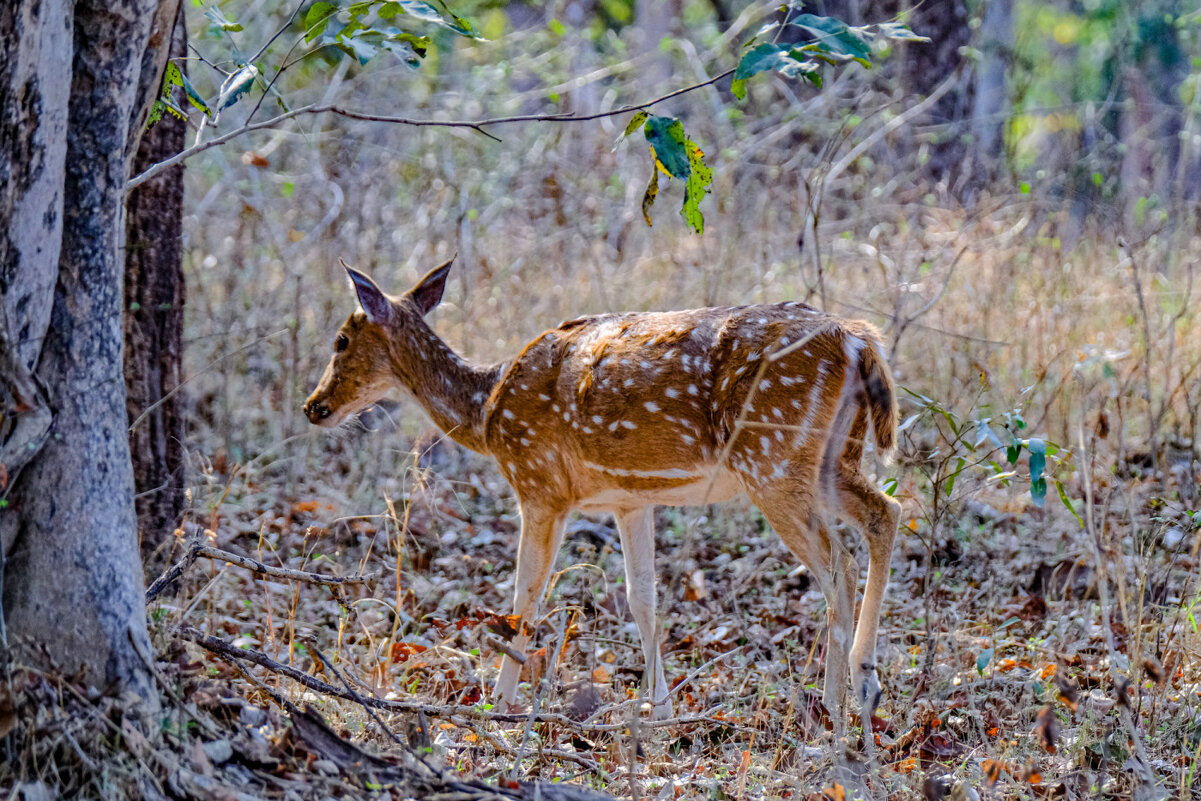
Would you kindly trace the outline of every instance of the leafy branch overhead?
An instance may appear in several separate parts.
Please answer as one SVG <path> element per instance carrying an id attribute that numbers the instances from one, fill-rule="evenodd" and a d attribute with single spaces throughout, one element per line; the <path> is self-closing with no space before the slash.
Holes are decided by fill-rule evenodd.
<path id="1" fill-rule="evenodd" d="M 380 50 L 392 53 L 407 65 L 415 69 L 427 53 L 431 40 L 429 36 L 415 34 L 395 26 L 404 18 L 418 22 L 442 27 L 462 36 L 477 39 L 482 38 L 467 20 L 450 12 L 442 13 L 429 4 L 418 0 L 376 0 L 372 2 L 357 2 L 342 6 L 329 2 L 315 2 L 304 16 L 305 42 L 337 47 L 365 64 Z"/>
<path id="2" fill-rule="evenodd" d="M 872 66 L 871 40 L 876 36 L 898 40 L 928 42 L 929 38 L 916 35 L 901 23 L 886 23 L 865 27 L 852 27 L 835 18 L 802 13 L 782 23 L 773 21 L 744 45 L 746 51 L 735 69 L 730 91 L 741 100 L 745 98 L 747 80 L 761 72 L 774 71 L 787 78 L 807 80 L 818 88 L 822 87 L 821 68 L 854 62 L 868 68 Z M 643 110 L 633 115 L 622 137 L 626 138 L 641 127 L 650 148 L 654 169 L 642 201 L 642 213 L 648 225 L 652 224 L 650 211 L 659 193 L 659 173 L 685 181 L 685 194 L 681 214 L 689 226 L 698 233 L 703 233 L 705 219 L 698 205 L 711 188 L 712 169 L 704 163 L 704 152 L 684 131 L 683 123 L 677 118 L 653 115 Z M 775 34 L 771 42 L 758 42 L 770 34 Z"/>
<path id="3" fill-rule="evenodd" d="M 277 64 L 272 83 L 290 66 L 328 47 L 335 47 L 358 60 L 362 66 L 380 51 L 390 53 L 412 68 L 417 68 L 426 56 L 431 43 L 430 36 L 405 30 L 397 26 L 407 21 L 422 26 L 434 25 L 468 38 L 482 39 L 470 22 L 447 9 L 443 12 L 421 0 L 370 0 L 350 3 L 316 2 L 309 7 L 302 19 L 302 35 L 293 46 L 293 50 L 302 43 L 316 47 L 294 59 L 289 59 L 292 50 Z M 261 70 L 255 63 L 271 43 L 240 64 L 225 77 L 215 98 L 207 103 L 175 62 L 169 63 L 165 72 L 161 92 L 150 113 L 147 128 L 159 121 L 165 112 L 184 119 L 187 113 L 175 104 L 171 97 L 172 86 L 181 86 L 191 104 L 211 120 L 223 110 L 236 104 L 259 80 Z M 241 32 L 244 27 L 214 6 L 204 10 L 212 31 L 228 35 Z"/>
<path id="4" fill-rule="evenodd" d="M 740 100 L 746 97 L 746 80 L 762 72 L 774 71 L 789 79 L 803 78 L 821 89 L 823 65 L 839 66 L 853 61 L 869 69 L 872 65 L 872 39 L 878 36 L 891 40 L 930 42 L 929 38 L 915 34 L 905 25 L 898 23 L 883 23 L 872 26 L 853 27 L 836 18 L 803 13 L 782 23 L 774 22 L 764 27 L 744 45 L 746 51 L 738 63 L 730 89 Z M 771 42 L 758 41 L 772 34 Z"/>
<path id="5" fill-rule="evenodd" d="M 679 118 L 651 114 L 647 109 L 668 99 L 714 83 L 732 75 L 731 92 L 744 100 L 747 80 L 763 72 L 775 72 L 786 78 L 803 79 L 821 89 L 823 67 L 839 67 L 852 62 L 871 68 L 873 38 L 928 42 L 898 22 L 853 28 L 837 18 L 800 13 L 781 22 L 770 23 L 744 44 L 744 52 L 736 67 L 690 87 L 679 89 L 647 102 L 592 115 L 559 114 L 522 116 L 475 121 L 436 121 L 381 116 L 330 105 L 312 105 L 293 110 L 284 105 L 284 113 L 264 122 L 252 122 L 257 105 L 239 129 L 202 144 L 198 133 L 194 146 L 131 180 L 131 188 L 161 169 L 245 132 L 272 127 L 301 114 L 322 112 L 399 124 L 468 127 L 486 135 L 485 126 L 522 121 L 579 121 L 634 112 L 621 139 L 641 128 L 649 146 L 654 169 L 642 200 L 643 219 L 651 226 L 651 210 L 659 194 L 659 173 L 685 182 L 681 215 L 692 230 L 703 234 L 705 220 L 700 203 L 711 190 L 713 173 L 700 146 L 687 133 Z M 239 57 L 238 67 L 226 75 L 215 98 L 206 102 L 175 63 L 168 65 L 161 94 L 152 111 L 149 125 L 159 120 L 165 111 L 183 118 L 187 114 L 171 100 L 171 87 L 181 85 L 190 103 L 206 115 L 202 123 L 218 124 L 218 116 L 266 80 L 264 92 L 280 96 L 275 83 L 286 69 L 314 54 L 335 47 L 364 65 L 379 52 L 389 52 L 413 69 L 420 65 L 433 41 L 431 36 L 401 26 L 435 27 L 466 38 L 482 39 L 472 24 L 439 2 L 440 9 L 422 0 L 369 0 L 365 2 L 332 2 L 321 0 L 310 5 L 299 20 L 300 34 L 269 75 L 257 63 L 277 38 L 296 23 L 294 17 L 251 58 Z M 214 7 L 205 11 L 214 32 L 228 38 L 243 28 Z M 312 48 L 293 57 L 292 52 L 304 46 Z M 789 6 L 799 10 L 799 2 Z"/>
<path id="6" fill-rule="evenodd" d="M 649 211 L 658 194 L 658 172 L 686 181 L 685 196 L 681 214 L 689 226 L 698 233 L 703 232 L 704 218 L 698 204 L 710 190 L 712 171 L 703 161 L 704 153 L 685 133 L 682 122 L 678 119 L 650 114 L 641 110 L 633 116 L 624 133 L 623 138 L 633 133 L 641 127 L 647 140 L 655 167 L 642 201 L 642 213 L 649 227 L 652 223 Z"/>

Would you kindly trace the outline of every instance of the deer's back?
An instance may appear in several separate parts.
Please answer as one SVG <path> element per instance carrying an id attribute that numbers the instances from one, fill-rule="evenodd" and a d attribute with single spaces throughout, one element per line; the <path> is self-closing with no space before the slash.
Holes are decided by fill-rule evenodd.
<path id="1" fill-rule="evenodd" d="M 489 399 L 487 433 L 489 448 L 520 495 L 544 491 L 578 505 L 620 506 L 623 493 L 658 503 L 681 504 L 721 500 L 738 491 L 741 466 L 767 471 L 799 447 L 821 449 L 831 410 L 828 398 L 839 399 L 848 361 L 848 343 L 874 336 L 869 326 L 840 320 L 797 303 L 666 312 L 600 315 L 567 322 L 533 340 L 513 362 Z M 731 446 L 740 415 L 746 424 Z"/>

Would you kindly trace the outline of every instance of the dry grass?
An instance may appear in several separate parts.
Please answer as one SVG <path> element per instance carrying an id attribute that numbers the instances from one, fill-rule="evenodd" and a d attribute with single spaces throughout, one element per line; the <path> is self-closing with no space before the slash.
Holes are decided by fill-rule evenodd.
<path id="1" fill-rule="evenodd" d="M 1005 413 L 1020 409 L 1024 431 L 1065 447 L 1048 469 L 1086 519 L 1083 528 L 1049 489 L 1045 509 L 1031 503 L 1024 455 L 1010 478 L 989 476 L 1002 455 L 952 433 L 945 418 L 923 414 L 905 432 L 900 462 L 877 475 L 895 477 L 909 528 L 898 541 L 880 644 L 884 767 L 867 780 L 876 797 L 929 797 L 928 779 L 946 774 L 990 797 L 1132 797 L 1135 785 L 1125 707 L 1155 779 L 1171 797 L 1190 798 L 1200 748 L 1198 596 L 1197 400 L 1201 397 L 1201 346 L 1194 335 L 1201 244 L 1187 215 L 1151 234 L 1131 225 L 1125 250 L 1112 229 L 1072 217 L 1045 197 L 999 190 L 965 210 L 915 179 L 911 161 L 858 164 L 825 189 L 817 240 L 796 249 L 822 147 L 855 112 L 868 116 L 891 98 L 851 76 L 796 109 L 762 91 L 757 115 L 729 115 L 714 89 L 672 107 L 709 151 L 716 175 L 704 237 L 686 234 L 666 189 L 649 230 L 637 210 L 649 168 L 645 153 L 607 124 L 507 127 L 499 144 L 470 133 L 384 128 L 320 119 L 307 134 L 282 133 L 243 143 L 271 160 L 267 170 L 243 165 L 234 150 L 211 151 L 190 170 L 188 236 L 192 497 L 189 519 L 221 546 L 281 565 L 330 572 L 387 571 L 387 581 L 336 598 L 325 588 L 256 579 L 236 568 L 194 567 L 174 600 L 155 609 L 164 634 L 183 621 L 320 676 L 324 671 L 303 644 L 309 637 L 368 693 L 437 704 L 474 703 L 495 675 L 499 655 L 484 639 L 486 614 L 508 610 L 518 521 L 511 493 L 488 462 L 440 441 L 411 401 L 334 436 L 311 432 L 299 409 L 327 359 L 333 333 L 354 302 L 335 266 L 339 255 L 397 291 L 454 250 L 460 258 L 434 327 L 461 352 L 480 361 L 501 359 L 560 319 L 598 311 L 803 299 L 882 326 L 900 384 L 941 403 L 961 422 L 988 419 L 998 431 Z M 611 704 L 609 731 L 538 722 L 523 743 L 524 725 L 445 715 L 431 719 L 435 754 L 468 774 L 518 775 L 578 781 L 616 794 L 655 797 L 804 798 L 827 787 L 836 751 L 812 709 L 824 635 L 822 597 L 751 506 L 659 511 L 660 609 L 669 679 L 689 678 L 676 692 L 678 714 L 705 718 L 654 729 L 634 721 L 641 660 L 634 624 L 625 611 L 617 540 L 609 520 L 573 521 L 539 642 L 559 664 L 530 689 L 552 711 Z M 498 97 L 495 86 L 544 86 L 592 67 L 585 48 L 538 51 L 540 33 L 507 44 L 544 57 L 513 56 L 503 77 L 495 51 L 472 51 L 478 67 L 443 79 L 409 79 L 403 101 L 383 79 L 351 81 L 357 107 L 471 117 L 538 105 L 540 88 Z M 388 748 L 383 732 L 352 702 L 316 697 L 324 713 L 355 736 Z M 595 84 L 568 96 L 567 104 L 614 102 Z M 295 683 L 260 674 L 293 701 L 311 697 Z M 971 464 L 951 489 L 944 479 L 961 453 Z M 813 251 L 823 262 L 824 297 L 818 293 Z M 412 715 L 389 720 L 405 732 Z"/>

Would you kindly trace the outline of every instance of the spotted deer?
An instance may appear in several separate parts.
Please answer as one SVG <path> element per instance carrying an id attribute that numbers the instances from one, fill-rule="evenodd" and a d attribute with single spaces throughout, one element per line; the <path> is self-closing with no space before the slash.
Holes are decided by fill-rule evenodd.
<path id="1" fill-rule="evenodd" d="M 423 320 L 441 299 L 453 259 L 429 272 L 413 289 L 400 296 L 387 296 L 369 277 L 347 266 L 360 305 L 336 334 L 333 357 L 303 410 L 314 425 L 334 427 L 398 387 L 411 393 L 440 428 L 461 445 L 493 457 L 520 500 L 521 530 L 517 553 L 513 613 L 528 623 L 540 604 L 572 509 L 614 514 L 625 563 L 629 606 L 640 634 L 653 715 L 670 715 L 669 691 L 657 642 L 653 513 L 654 506 L 709 504 L 745 492 L 811 574 L 827 601 L 827 640 L 823 702 L 839 717 L 844 706 L 848 675 L 865 721 L 878 703 L 880 688 L 875 669 L 877 629 L 900 506 L 866 479 L 859 468 L 869 424 L 880 452 L 892 450 L 897 428 L 893 381 L 878 344 L 878 333 L 867 323 L 841 319 L 796 302 L 651 313 L 604 314 L 571 320 L 536 337 L 513 359 L 484 367 L 462 359 Z M 862 531 L 869 549 L 869 565 L 858 622 L 851 640 L 858 568 L 831 523 L 834 515 Z M 505 654 L 495 688 L 498 703 L 515 701 L 520 664 Z M 529 632 L 524 626 L 511 644 L 519 653 L 528 646 Z"/>

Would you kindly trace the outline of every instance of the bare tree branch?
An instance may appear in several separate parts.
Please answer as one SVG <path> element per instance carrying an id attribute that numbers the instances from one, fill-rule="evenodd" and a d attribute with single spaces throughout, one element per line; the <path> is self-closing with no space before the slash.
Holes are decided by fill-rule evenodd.
<path id="1" fill-rule="evenodd" d="M 126 183 L 126 191 L 133 189 L 161 172 L 211 148 L 222 145 L 235 138 L 254 131 L 274 128 L 287 121 L 301 116 L 328 113 L 346 117 L 351 119 L 417 127 L 467 128 L 500 142 L 499 138 L 486 131 L 485 127 L 523 122 L 581 122 L 622 115 L 651 107 L 675 97 L 715 83 L 733 74 L 732 68 L 711 78 L 643 102 L 592 114 L 580 115 L 572 113 L 537 115 L 519 115 L 478 120 L 433 120 L 373 114 L 344 108 L 335 104 L 312 104 L 295 109 L 257 123 L 248 123 L 223 135 L 186 149 L 172 157 L 152 166 Z"/>

